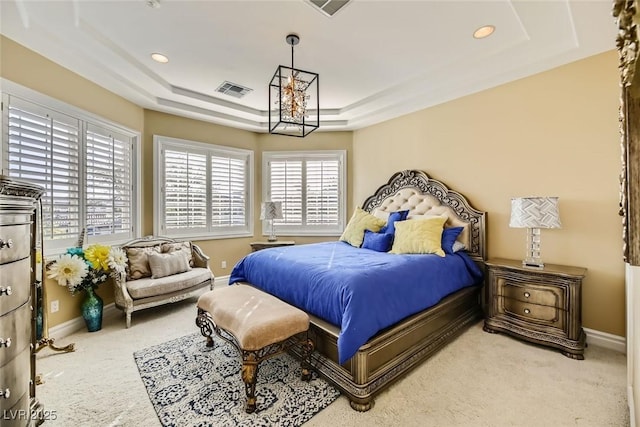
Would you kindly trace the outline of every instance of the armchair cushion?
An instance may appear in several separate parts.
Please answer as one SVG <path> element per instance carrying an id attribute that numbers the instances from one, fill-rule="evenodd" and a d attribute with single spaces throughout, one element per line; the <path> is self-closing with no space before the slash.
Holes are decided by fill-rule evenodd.
<path id="1" fill-rule="evenodd" d="M 187 256 L 185 252 L 181 250 L 177 250 L 169 253 L 155 253 L 153 252 L 148 254 L 148 259 L 151 271 L 151 277 L 155 279 L 164 277 L 191 270 Z"/>
<path id="2" fill-rule="evenodd" d="M 211 273 L 209 269 L 196 267 L 179 275 L 172 275 L 159 278 L 154 278 L 150 277 L 126 282 L 126 288 L 130 295 L 134 300 L 143 298 L 152 297 L 186 289 L 211 279 Z"/>
<path id="3" fill-rule="evenodd" d="M 125 249 L 128 260 L 128 265 L 127 280 L 134 280 L 151 276 L 151 271 L 148 259 L 148 255 L 151 253 L 160 253 L 161 249 L 159 245 L 158 246 L 138 247 L 129 247 Z"/>
<path id="4" fill-rule="evenodd" d="M 192 268 L 194 265 L 192 251 L 192 246 L 191 242 L 187 241 L 186 242 L 164 243 L 161 246 L 161 253 L 170 253 L 174 252 L 179 251 L 183 252 L 186 256 L 189 264 Z"/>

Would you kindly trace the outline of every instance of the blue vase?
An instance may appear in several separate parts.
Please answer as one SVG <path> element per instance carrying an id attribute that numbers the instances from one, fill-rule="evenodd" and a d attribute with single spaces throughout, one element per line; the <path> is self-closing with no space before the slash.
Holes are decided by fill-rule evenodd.
<path id="1" fill-rule="evenodd" d="M 92 287 L 86 289 L 85 293 L 85 297 L 81 305 L 82 314 L 89 332 L 94 332 L 100 330 L 102 326 L 103 300 L 95 292 Z"/>

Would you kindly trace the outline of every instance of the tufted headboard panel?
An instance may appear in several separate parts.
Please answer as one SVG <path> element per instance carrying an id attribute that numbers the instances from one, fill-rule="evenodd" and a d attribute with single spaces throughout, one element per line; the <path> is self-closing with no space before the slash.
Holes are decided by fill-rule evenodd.
<path id="1" fill-rule="evenodd" d="M 437 216 L 444 215 L 448 217 L 445 227 L 455 227 L 460 226 L 464 228 L 458 240 L 465 245 L 469 254 L 477 260 L 486 260 L 485 220 L 486 213 L 472 208 L 464 196 L 457 192 L 449 189 L 441 182 L 430 178 L 425 172 L 416 170 L 406 170 L 394 174 L 385 185 L 381 186 L 373 195 L 366 199 L 363 205 L 363 209 L 380 217 L 385 217 L 391 212 L 402 210 L 409 210 L 409 218 L 418 218 L 422 216 Z"/>

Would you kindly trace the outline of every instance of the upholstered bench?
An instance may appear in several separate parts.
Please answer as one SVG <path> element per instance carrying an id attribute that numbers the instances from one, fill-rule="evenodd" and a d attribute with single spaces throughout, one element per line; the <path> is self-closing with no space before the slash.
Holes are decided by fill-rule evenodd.
<path id="1" fill-rule="evenodd" d="M 314 347 L 313 343 L 306 335 L 309 325 L 309 318 L 307 314 L 275 297 L 248 285 L 239 284 L 212 290 L 201 295 L 197 303 L 198 311 L 196 324 L 207 339 L 207 346 L 213 347 L 213 332 L 238 349 L 242 357 L 242 368 L 241 373 L 245 386 L 247 400 L 245 409 L 248 414 L 256 411 L 256 401 L 255 388 L 259 363 L 284 352 L 295 344 L 302 348 L 302 379 L 308 381 L 311 377 L 310 355 Z"/>

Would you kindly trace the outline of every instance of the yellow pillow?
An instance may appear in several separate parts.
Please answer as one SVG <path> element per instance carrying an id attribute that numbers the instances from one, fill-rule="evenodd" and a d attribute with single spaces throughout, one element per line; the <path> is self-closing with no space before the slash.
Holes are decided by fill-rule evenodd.
<path id="1" fill-rule="evenodd" d="M 441 216 L 425 219 L 414 219 L 395 222 L 395 236 L 393 245 L 390 253 L 403 254 L 435 254 L 444 258 L 445 254 L 441 247 L 441 240 L 444 224 L 448 218 Z"/>
<path id="2" fill-rule="evenodd" d="M 364 233 L 366 229 L 377 232 L 385 225 L 387 221 L 376 217 L 370 214 L 359 207 L 357 207 L 339 240 L 344 241 L 355 247 L 359 247 L 362 245 L 364 238 Z"/>

